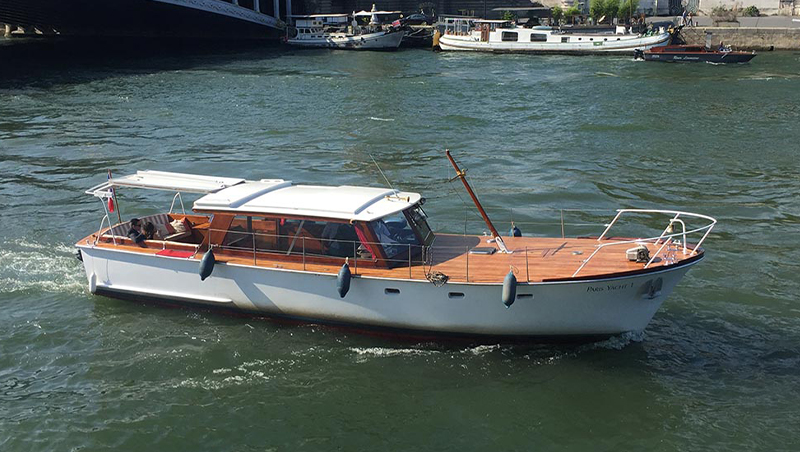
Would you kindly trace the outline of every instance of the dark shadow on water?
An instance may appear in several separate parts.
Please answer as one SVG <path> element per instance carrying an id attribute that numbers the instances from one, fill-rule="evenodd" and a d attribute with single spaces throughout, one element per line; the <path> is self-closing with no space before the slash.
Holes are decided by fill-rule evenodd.
<path id="1" fill-rule="evenodd" d="M 287 51 L 279 44 L 256 41 L 172 40 L 139 38 L 119 39 L 0 39 L 0 89 L 35 87 L 46 88 L 54 85 L 83 83 L 126 74 L 149 73 L 225 65 L 236 60 L 262 60 L 280 57 Z"/>

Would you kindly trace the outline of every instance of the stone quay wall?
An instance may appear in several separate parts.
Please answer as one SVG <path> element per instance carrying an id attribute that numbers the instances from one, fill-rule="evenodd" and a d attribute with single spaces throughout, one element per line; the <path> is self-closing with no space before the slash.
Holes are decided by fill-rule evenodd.
<path id="1" fill-rule="evenodd" d="M 717 46 L 721 40 L 727 45 L 737 50 L 800 50 L 800 28 L 761 28 L 739 27 L 696 27 L 681 33 L 687 44 L 696 45 L 705 45 L 706 39 L 706 32 L 712 32 L 712 45 Z"/>

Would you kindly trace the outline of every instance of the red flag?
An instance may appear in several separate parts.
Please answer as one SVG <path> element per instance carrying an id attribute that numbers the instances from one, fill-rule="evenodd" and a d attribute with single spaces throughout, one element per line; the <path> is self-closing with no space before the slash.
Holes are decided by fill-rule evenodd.
<path id="1" fill-rule="evenodd" d="M 114 189 L 113 187 L 109 189 L 108 205 L 108 209 L 110 213 L 114 213 Z M 107 181 L 111 181 L 112 178 L 110 169 L 107 172 Z"/>

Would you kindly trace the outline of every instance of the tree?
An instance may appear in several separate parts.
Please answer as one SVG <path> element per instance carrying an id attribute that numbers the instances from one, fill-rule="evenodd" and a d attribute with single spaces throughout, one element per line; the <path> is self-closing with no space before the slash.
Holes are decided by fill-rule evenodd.
<path id="1" fill-rule="evenodd" d="M 613 18 L 618 17 L 620 5 L 620 0 L 605 0 L 604 7 L 604 14 L 610 23 Z"/>
<path id="2" fill-rule="evenodd" d="M 561 7 L 559 6 L 554 6 L 552 9 L 552 23 L 555 24 L 559 24 L 561 19 L 564 15 L 564 13 Z"/>
<path id="3" fill-rule="evenodd" d="M 517 17 L 518 16 L 510 11 L 506 10 L 507 11 L 504 11 L 502 16 L 502 20 L 507 21 L 509 21 L 513 23 L 516 23 Z"/>
<path id="4" fill-rule="evenodd" d="M 619 5 L 617 15 L 617 17 L 622 18 L 628 18 L 634 16 L 639 6 L 639 0 L 623 0 Z"/>
<path id="5" fill-rule="evenodd" d="M 590 5 L 590 10 L 589 14 L 595 21 L 599 21 L 600 18 L 604 15 L 605 5 L 605 0 L 591 0 Z"/>

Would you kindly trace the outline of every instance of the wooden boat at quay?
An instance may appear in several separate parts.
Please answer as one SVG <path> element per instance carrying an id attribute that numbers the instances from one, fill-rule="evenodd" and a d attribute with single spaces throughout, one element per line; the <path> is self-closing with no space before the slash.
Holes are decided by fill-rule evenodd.
<path id="1" fill-rule="evenodd" d="M 636 50 L 634 53 L 635 58 L 647 61 L 678 62 L 703 62 L 715 64 L 724 64 L 747 63 L 756 56 L 756 52 L 750 52 L 734 51 L 729 48 L 725 47 L 712 50 L 711 48 L 697 45 L 670 45 L 646 50 Z"/>
<path id="2" fill-rule="evenodd" d="M 465 18 L 445 18 L 445 32 L 434 39 L 434 45 L 438 45 L 442 51 L 477 51 L 503 53 L 568 54 L 592 54 L 629 53 L 637 49 L 648 49 L 669 44 L 672 34 L 662 28 L 645 34 L 631 33 L 623 26 L 616 27 L 615 33 L 590 33 L 568 32 L 545 26 L 538 26 L 531 28 L 517 27 L 509 21 L 501 20 L 480 20 Z"/>
<path id="3" fill-rule="evenodd" d="M 428 224 L 421 194 L 373 187 L 297 185 L 281 179 L 250 180 L 153 171 L 146 171 L 105 181 L 85 192 L 101 199 L 105 213 L 98 231 L 76 242 L 92 293 L 116 297 L 210 306 L 282 319 L 343 326 L 416 337 L 462 336 L 475 340 L 599 337 L 643 329 L 689 268 L 705 257 L 701 246 L 717 221 L 710 217 L 681 211 L 621 209 L 598 237 L 501 237 L 474 194 L 450 153 L 446 153 L 491 231 L 491 236 L 434 233 Z M 175 192 L 169 212 L 142 217 L 141 223 L 152 222 L 163 238 L 142 241 L 129 222 L 110 223 L 109 205 L 121 188 L 141 188 Z M 663 217 L 665 231 L 652 237 L 610 237 L 621 221 L 643 215 Z M 184 193 L 201 194 L 189 214 L 183 210 Z M 687 223 L 703 222 L 691 230 Z"/>

